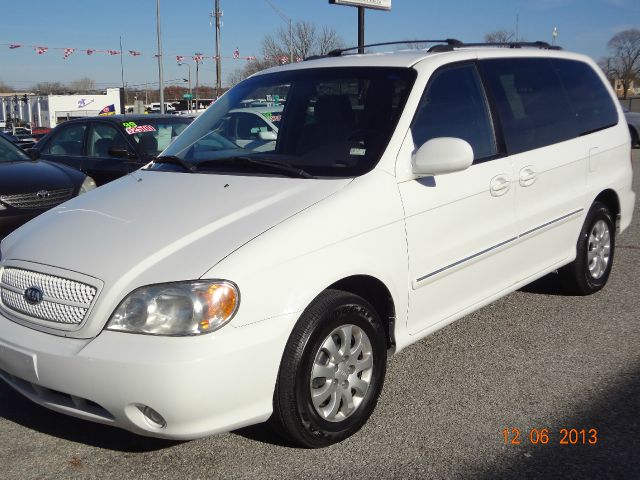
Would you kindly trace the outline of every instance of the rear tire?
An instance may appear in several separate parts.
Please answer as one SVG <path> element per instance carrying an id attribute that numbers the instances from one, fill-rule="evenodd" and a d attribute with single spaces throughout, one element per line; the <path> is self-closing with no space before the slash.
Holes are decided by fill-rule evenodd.
<path id="1" fill-rule="evenodd" d="M 320 294 L 304 312 L 293 330 L 284 352 L 274 395 L 274 410 L 271 423 L 281 435 L 297 445 L 309 448 L 318 448 L 336 443 L 356 433 L 365 424 L 375 407 L 384 382 L 387 349 L 386 338 L 379 316 L 371 305 L 359 296 L 336 290 L 326 290 Z"/>
<path id="2" fill-rule="evenodd" d="M 604 287 L 609 277 L 613 263 L 615 247 L 615 225 L 611 213 L 603 203 L 595 202 L 589 210 L 577 242 L 577 255 L 574 261 L 559 270 L 563 286 L 568 293 L 578 295 L 588 295 L 596 292 Z"/>
<path id="3" fill-rule="evenodd" d="M 638 133 L 633 127 L 629 126 L 630 133 L 631 139 L 631 148 L 635 148 L 634 147 L 639 145 L 640 141 Z"/>

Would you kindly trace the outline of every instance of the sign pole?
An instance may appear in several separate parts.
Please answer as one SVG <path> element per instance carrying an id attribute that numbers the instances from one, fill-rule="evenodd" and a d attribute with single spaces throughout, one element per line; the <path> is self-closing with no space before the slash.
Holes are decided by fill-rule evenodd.
<path id="1" fill-rule="evenodd" d="M 357 6 L 358 14 L 358 54 L 364 54 L 364 49 L 365 39 L 364 41 L 365 33 L 365 7 L 361 6 Z"/>

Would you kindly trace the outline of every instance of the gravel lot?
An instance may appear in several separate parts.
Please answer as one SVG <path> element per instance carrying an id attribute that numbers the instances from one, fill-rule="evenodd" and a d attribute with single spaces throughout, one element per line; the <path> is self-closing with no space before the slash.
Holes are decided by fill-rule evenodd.
<path id="1" fill-rule="evenodd" d="M 385 387 L 375 413 L 360 433 L 340 444 L 320 451 L 289 448 L 262 426 L 181 444 L 138 437 L 121 430 L 85 422 L 51 412 L 30 402 L 0 382 L 0 475 L 6 479 L 49 478 L 295 478 L 487 478 L 640 478 L 640 211 L 637 202 L 632 227 L 618 239 L 615 264 L 608 286 L 593 297 L 567 297 L 554 294 L 554 277 L 546 278 L 465 318 L 398 354 L 390 362 Z M 560 445 L 561 428 L 597 429 L 598 442 L 594 445 Z M 548 445 L 533 445 L 527 435 L 532 428 L 549 428 L 550 438 Z M 505 445 L 502 429 L 520 428 L 522 445 Z M 634 190 L 640 194 L 640 151 L 634 150 Z"/>

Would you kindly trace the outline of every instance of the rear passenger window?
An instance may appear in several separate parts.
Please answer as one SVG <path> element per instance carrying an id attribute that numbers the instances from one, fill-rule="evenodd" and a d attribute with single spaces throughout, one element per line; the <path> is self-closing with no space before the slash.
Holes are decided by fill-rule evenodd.
<path id="1" fill-rule="evenodd" d="M 586 134 L 613 126 L 618 123 L 618 113 L 608 92 L 601 79 L 588 64 L 582 62 L 562 59 L 552 59 L 552 63 L 567 92 L 578 122 L 580 135 Z"/>
<path id="2" fill-rule="evenodd" d="M 546 146 L 577 137 L 578 131 L 573 111 L 564 88 L 549 59 L 537 58 L 506 58 L 480 61 L 480 64 L 488 86 L 496 102 L 503 128 L 508 153 L 513 154 Z"/>
<path id="3" fill-rule="evenodd" d="M 453 137 L 465 140 L 470 144 L 473 150 L 475 160 L 486 158 L 496 154 L 496 145 L 491 121 L 487 104 L 475 66 L 471 65 L 463 65 L 446 69 L 437 72 L 429 84 L 422 100 L 411 129 L 415 145 L 419 147 L 430 139 L 441 137 Z"/>

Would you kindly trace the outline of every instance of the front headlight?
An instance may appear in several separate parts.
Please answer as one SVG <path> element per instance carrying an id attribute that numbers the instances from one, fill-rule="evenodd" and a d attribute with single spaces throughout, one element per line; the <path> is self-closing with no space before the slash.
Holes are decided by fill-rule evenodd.
<path id="1" fill-rule="evenodd" d="M 167 283 L 142 287 L 129 294 L 116 309 L 110 318 L 106 328 L 110 330 L 156 335 L 179 336 L 199 335 L 217 330 L 230 321 L 238 309 L 239 301 L 239 291 L 233 282 L 215 280 Z"/>
<path id="2" fill-rule="evenodd" d="M 96 184 L 93 178 L 89 176 L 87 176 L 84 180 L 79 191 L 79 195 L 87 192 L 96 188 Z"/>

